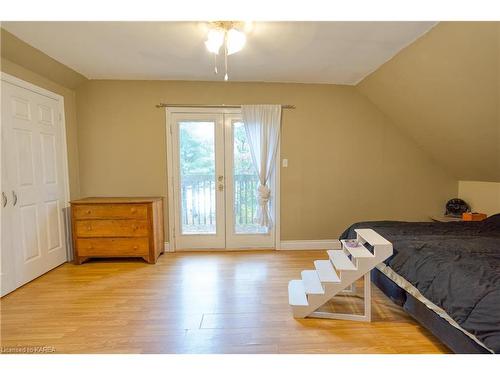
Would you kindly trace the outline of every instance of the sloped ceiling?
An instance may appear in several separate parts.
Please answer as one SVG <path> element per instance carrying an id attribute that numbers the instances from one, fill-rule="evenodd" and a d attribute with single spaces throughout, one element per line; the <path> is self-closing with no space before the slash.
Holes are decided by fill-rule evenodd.
<path id="1" fill-rule="evenodd" d="M 361 82 L 357 88 L 384 112 L 438 162 L 457 178 L 463 180 L 500 181 L 500 123 L 499 119 L 500 59 L 500 22 L 442 22 Z"/>

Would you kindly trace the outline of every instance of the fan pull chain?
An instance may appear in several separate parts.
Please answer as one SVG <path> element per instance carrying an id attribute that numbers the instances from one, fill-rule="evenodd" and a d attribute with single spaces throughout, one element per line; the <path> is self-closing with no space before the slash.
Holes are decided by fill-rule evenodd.
<path id="1" fill-rule="evenodd" d="M 228 81 L 228 63 L 227 46 L 227 39 L 225 45 L 224 43 L 225 53 L 225 75 L 224 80 L 227 81 Z"/>

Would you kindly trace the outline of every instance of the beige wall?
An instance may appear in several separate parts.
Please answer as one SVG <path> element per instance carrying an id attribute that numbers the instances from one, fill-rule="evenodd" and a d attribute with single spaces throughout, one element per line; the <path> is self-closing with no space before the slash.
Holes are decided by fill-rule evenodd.
<path id="1" fill-rule="evenodd" d="M 475 181 L 459 181 L 458 197 L 466 201 L 474 212 L 479 212 L 487 214 L 489 216 L 495 214 L 500 213 L 500 183 Z"/>
<path id="2" fill-rule="evenodd" d="M 68 165 L 69 173 L 70 195 L 72 199 L 79 197 L 79 168 L 77 134 L 76 105 L 76 100 L 74 88 L 86 79 L 78 73 L 52 59 L 48 56 L 28 45 L 4 30 L 0 28 L 0 35 L 1 57 L 0 70 L 14 76 L 60 95 L 64 97 L 65 109 L 66 131 L 68 154 Z"/>
<path id="3" fill-rule="evenodd" d="M 467 180 L 500 181 L 500 120 L 499 116 L 500 58 L 500 22 L 442 22 L 362 81 L 357 88 L 391 118 L 395 124 L 414 139 L 427 153 L 433 157 L 458 179 Z"/>
<path id="4" fill-rule="evenodd" d="M 296 110 L 285 110 L 283 116 L 282 157 L 289 159 L 289 167 L 281 170 L 282 240 L 328 239 L 337 237 L 350 223 L 361 220 L 390 219 L 427 220 L 428 215 L 441 213 L 446 200 L 457 195 L 457 183 L 412 141 L 391 124 L 390 120 L 353 87 L 332 85 L 159 81 L 106 81 L 92 80 L 82 84 L 77 91 L 78 125 L 78 143 L 80 159 L 80 187 L 82 196 L 101 195 L 166 195 L 165 110 L 154 108 L 158 102 L 219 104 L 242 103 L 288 103 L 297 105 Z"/>
<path id="5" fill-rule="evenodd" d="M 347 225 L 360 220 L 391 219 L 424 220 L 430 215 L 440 213 L 446 200 L 457 195 L 457 182 L 397 127 L 375 106 L 353 87 L 330 85 L 158 81 L 91 81 L 2 30 L 2 71 L 16 76 L 64 96 L 69 155 L 71 197 L 95 195 L 166 195 L 165 112 L 154 107 L 160 101 L 182 103 L 292 103 L 298 109 L 285 111 L 283 117 L 282 158 L 289 158 L 289 167 L 282 170 L 282 240 L 335 238 Z"/>

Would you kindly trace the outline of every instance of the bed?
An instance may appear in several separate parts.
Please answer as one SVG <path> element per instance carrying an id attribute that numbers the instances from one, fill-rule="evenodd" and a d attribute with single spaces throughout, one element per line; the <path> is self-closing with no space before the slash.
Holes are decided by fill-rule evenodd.
<path id="1" fill-rule="evenodd" d="M 396 303 L 400 304 L 406 311 L 456 353 L 500 353 L 500 213 L 480 222 L 423 222 L 419 223 L 388 221 L 362 222 L 352 225 L 341 235 L 341 239 L 357 237 L 353 229 L 362 228 L 372 228 L 392 243 L 394 248 L 394 254 L 382 264 L 372 271 L 373 282 Z"/>

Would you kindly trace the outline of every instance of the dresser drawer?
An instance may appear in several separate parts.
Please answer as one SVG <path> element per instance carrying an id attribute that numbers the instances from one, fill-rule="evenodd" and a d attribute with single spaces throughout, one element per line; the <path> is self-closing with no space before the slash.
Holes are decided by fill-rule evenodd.
<path id="1" fill-rule="evenodd" d="M 75 219 L 98 219 L 107 218 L 112 219 L 119 218 L 127 219 L 125 218 L 136 219 L 147 219 L 147 205 L 139 204 L 112 204 L 92 205 L 77 205 L 73 206 L 73 214 Z"/>
<path id="2" fill-rule="evenodd" d="M 144 220 L 130 220 L 77 220 L 75 224 L 76 237 L 144 237 L 149 235 L 149 229 L 148 222 Z"/>
<path id="3" fill-rule="evenodd" d="M 133 256 L 140 257 L 147 256 L 149 252 L 149 242 L 148 238 L 81 238 L 75 241 L 79 256 L 96 257 L 128 257 L 126 256 L 135 257 Z"/>

